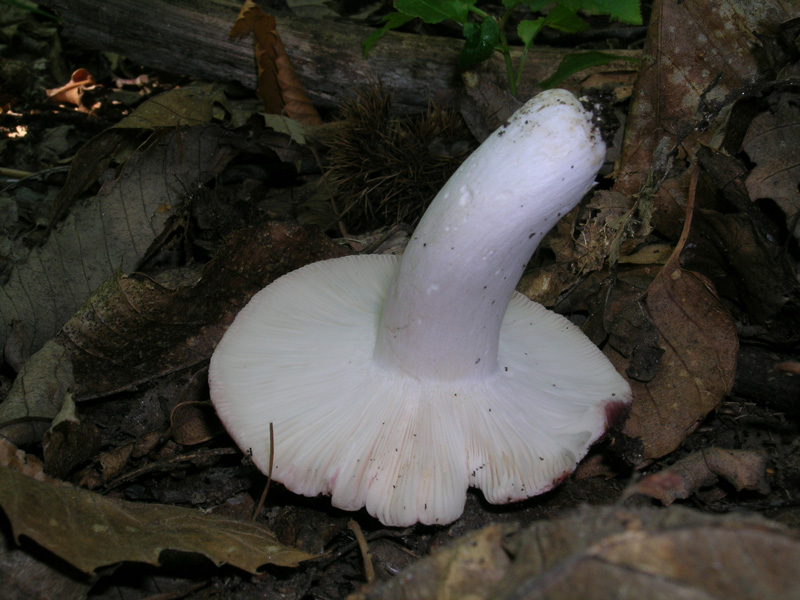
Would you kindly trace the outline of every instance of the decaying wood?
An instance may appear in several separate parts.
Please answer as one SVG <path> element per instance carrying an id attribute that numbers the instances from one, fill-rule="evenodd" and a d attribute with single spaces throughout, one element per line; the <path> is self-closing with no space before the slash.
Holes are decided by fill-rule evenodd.
<path id="1" fill-rule="evenodd" d="M 206 80 L 237 81 L 249 88 L 256 88 L 256 68 L 250 40 L 233 41 L 227 36 L 238 13 L 240 2 L 213 0 L 186 1 L 142 0 L 40 0 L 40 4 L 56 12 L 62 20 L 64 35 L 84 46 L 119 53 L 133 60 L 164 71 L 183 74 Z M 462 88 L 457 59 L 462 42 L 454 39 L 390 32 L 374 46 L 367 60 L 361 54 L 361 42 L 373 30 L 349 22 L 319 21 L 278 15 L 278 29 L 302 84 L 318 108 L 332 107 L 352 93 L 354 86 L 380 80 L 395 90 L 394 105 L 399 111 L 417 111 L 425 108 L 431 99 L 445 103 Z M 583 86 L 624 88 L 632 85 L 636 70 L 635 62 L 621 61 L 586 71 L 566 82 L 564 86 L 576 91 Z M 529 52 L 520 96 L 525 97 L 537 91 L 534 82 L 551 74 L 569 50 L 539 47 Z M 504 62 L 497 56 L 481 68 L 481 77 L 506 88 Z M 620 55 L 637 56 L 639 51 L 617 51 Z"/>

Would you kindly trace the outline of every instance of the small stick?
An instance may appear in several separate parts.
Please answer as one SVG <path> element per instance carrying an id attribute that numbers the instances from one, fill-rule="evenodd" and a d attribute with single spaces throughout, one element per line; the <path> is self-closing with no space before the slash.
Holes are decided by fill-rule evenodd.
<path id="1" fill-rule="evenodd" d="M 800 375 L 800 362 L 791 361 L 787 361 L 778 363 L 773 366 L 773 372 L 782 372 L 786 373 L 790 375 Z"/>
<path id="2" fill-rule="evenodd" d="M 673 252 L 673 256 L 678 257 L 684 248 L 690 232 L 693 216 L 696 192 L 697 185 L 700 171 L 698 166 L 694 165 L 691 172 L 686 208 L 685 219 L 681 234 Z"/>
<path id="3" fill-rule="evenodd" d="M 363 561 L 366 580 L 368 584 L 373 583 L 376 578 L 371 558 L 371 553 L 366 539 L 359 525 L 356 521 L 351 519 L 348 523 L 348 527 L 354 534 L 361 552 Z"/>
<path id="4" fill-rule="evenodd" d="M 268 479 L 259 501 L 252 515 L 251 520 L 255 521 L 262 509 L 271 483 L 274 455 L 274 435 L 273 424 L 271 421 L 269 425 L 270 449 L 269 460 Z"/>

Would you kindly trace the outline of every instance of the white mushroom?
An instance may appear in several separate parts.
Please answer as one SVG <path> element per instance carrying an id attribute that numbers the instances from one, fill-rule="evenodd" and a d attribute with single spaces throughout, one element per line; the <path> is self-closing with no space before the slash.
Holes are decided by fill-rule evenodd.
<path id="1" fill-rule="evenodd" d="M 468 486 L 480 488 L 490 503 L 507 503 L 546 492 L 568 475 L 615 416 L 625 410 L 632 396 L 628 384 L 574 324 L 513 291 L 541 237 L 591 189 L 606 149 L 589 115 L 569 91 L 550 90 L 529 101 L 470 156 L 438 194 L 418 226 L 402 258 L 382 255 L 355 256 L 314 263 L 280 278 L 255 295 L 233 322 L 212 357 L 209 376 L 213 404 L 228 432 L 261 471 L 269 471 L 269 423 L 274 423 L 274 479 L 295 493 L 306 495 L 330 494 L 334 506 L 349 510 L 365 509 L 386 525 L 449 523 L 461 516 Z"/>

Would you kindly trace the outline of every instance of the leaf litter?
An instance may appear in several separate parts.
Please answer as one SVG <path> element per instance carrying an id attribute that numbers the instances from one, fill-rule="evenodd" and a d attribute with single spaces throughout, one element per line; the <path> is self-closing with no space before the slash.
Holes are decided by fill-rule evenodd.
<path id="1" fill-rule="evenodd" d="M 207 180 L 232 157 L 236 150 L 224 141 L 229 134 L 213 124 L 155 136 L 150 145 L 127 160 L 118 177 L 103 187 L 93 201 L 72 211 L 41 247 L 33 250 L 24 263 L 14 268 L 0 295 L 0 345 L 6 346 L 11 335 L 19 357 L 28 358 L 56 333 L 97 287 L 118 271 L 133 271 L 156 250 L 153 246 L 182 204 L 187 190 Z M 18 324 L 12 331 L 10 323 Z"/>
<path id="2" fill-rule="evenodd" d="M 741 450 L 729 450 L 712 447 L 692 454 L 664 469 L 648 476 L 637 482 L 626 491 L 626 496 L 633 494 L 642 494 L 655 498 L 667 507 L 677 500 L 689 498 L 693 494 L 717 483 L 719 478 L 723 478 L 734 486 L 736 490 L 756 490 L 763 494 L 768 494 L 770 486 L 767 477 L 768 456 L 764 452 Z"/>
<path id="3" fill-rule="evenodd" d="M 354 600 L 425 598 L 430 599 L 462 598 L 502 600 L 621 599 L 728 598 L 735 600 L 759 598 L 791 598 L 800 593 L 800 585 L 794 566 L 800 557 L 800 538 L 796 531 L 753 516 L 730 515 L 722 518 L 680 508 L 657 510 L 651 508 L 585 507 L 572 515 L 537 522 L 527 527 L 491 525 L 478 530 L 410 567 L 402 576 L 369 587 L 350 597 Z"/>
<path id="4" fill-rule="evenodd" d="M 609 476 L 631 474 L 630 464 L 644 471 L 639 494 L 627 497 L 621 481 L 569 481 L 549 495 L 520 505 L 489 510 L 471 495 L 464 516 L 451 530 L 387 532 L 355 514 L 384 581 L 393 570 L 392 550 L 423 555 L 472 529 L 468 537 L 355 597 L 577 597 L 605 597 L 629 588 L 633 597 L 721 592 L 733 598 L 797 592 L 789 562 L 764 562 L 779 547 L 787 561 L 797 559 L 797 535 L 790 530 L 765 521 L 633 508 L 649 495 L 667 504 L 689 497 L 698 505 L 726 511 L 792 492 L 792 450 L 760 434 L 792 428 L 778 417 L 757 412 L 746 399 L 724 400 L 732 389 L 739 338 L 744 330 L 760 342 L 792 340 L 791 252 L 769 206 L 773 202 L 791 232 L 795 211 L 792 164 L 777 151 L 779 126 L 794 124 L 790 92 L 767 85 L 741 88 L 757 72 L 749 48 L 758 46 L 749 6 L 714 0 L 715 17 L 736 24 L 716 37 L 715 48 L 737 58 L 723 65 L 701 37 L 721 26 L 698 16 L 697 6 L 657 2 L 615 186 L 600 193 L 561 224 L 534 268 L 537 289 L 551 305 L 585 319 L 583 326 L 634 384 L 636 400 L 624 433 L 613 432 L 599 457 L 628 460 L 599 471 Z M 345 252 L 320 234 L 283 223 L 233 233 L 217 216 L 226 201 L 224 179 L 247 149 L 216 130 L 228 154 L 198 165 L 192 135 L 218 126 L 179 127 L 186 110 L 199 110 L 200 121 L 236 116 L 237 127 L 246 127 L 248 110 L 235 107 L 217 87 L 211 92 L 164 95 L 139 114 L 141 127 L 157 122 L 171 126 L 152 139 L 174 144 L 172 153 L 144 160 L 155 144 L 141 144 L 151 132 L 106 133 L 87 146 L 64 196 L 68 218 L 85 207 L 70 202 L 88 188 L 115 160 L 121 166 L 103 192 L 138 176 L 135 166 L 152 166 L 165 182 L 176 169 L 187 175 L 162 203 L 150 205 L 151 217 L 159 219 L 147 244 L 131 244 L 124 268 L 106 266 L 89 291 L 36 339 L 45 344 L 42 365 L 17 381 L 19 390 L 0 406 L 12 416 L 3 431 L 24 442 L 43 440 L 46 471 L 99 492 L 67 488 L 104 507 L 108 522 L 81 515 L 74 534 L 91 547 L 104 540 L 103 527 L 120 528 L 141 508 L 152 526 L 146 546 L 104 556 L 76 547 L 37 521 L 56 505 L 55 528 L 67 510 L 81 511 L 82 502 L 62 496 L 54 479 L 35 489 L 2 471 L 14 492 L 0 496 L 16 538 L 28 536 L 89 572 L 113 560 L 158 564 L 165 548 L 194 553 L 253 572 L 260 566 L 225 554 L 231 532 L 248 531 L 268 546 L 296 556 L 265 529 L 228 520 L 221 532 L 198 517 L 211 505 L 250 506 L 255 475 L 250 465 L 225 462 L 226 441 L 209 429 L 196 382 L 219 334 L 251 294 L 276 276 L 308 261 Z M 342 518 L 321 501 L 292 497 L 279 489 L 270 492 L 272 507 L 264 517 L 286 545 L 310 546 L 350 560 L 329 563 L 325 582 L 299 584 L 291 592 L 332 596 L 358 587 L 361 568 Z M 190 264 L 189 276 L 172 285 L 152 269 L 153 250 L 187 247 L 212 231 L 228 241 L 201 240 L 218 255 L 202 269 Z M 197 507 L 182 508 L 199 530 L 210 526 L 221 541 L 204 545 L 191 531 L 163 531 L 171 506 L 153 504 L 153 499 Z M 289 122 L 288 135 L 272 134 L 299 171 L 313 137 Z M 24 325 L 6 333 L 6 354 L 17 345 L 18 366 L 31 351 Z M 695 210 L 687 210 L 691 165 L 701 164 Z M 42 479 L 45 473 L 17 451 L 8 463 Z M 627 505 L 568 513 L 582 502 Z M 665 44 L 669 27 L 679 28 L 680 45 Z M 254 224 L 251 211 L 231 218 L 230 223 Z M 25 515 L 20 497 L 45 508 Z M 528 531 L 507 523 L 517 518 L 535 522 Z M 745 285 L 725 283 L 733 266 Z M 725 448 L 708 447 L 705 436 L 728 442 Z M 238 183 L 252 186 L 252 162 Z M 693 222 L 688 238 L 677 239 L 686 220 Z M 778 23 L 781 7 L 771 3 L 769 14 Z M 193 210 L 201 205 L 209 212 L 195 222 Z M 67 417 L 47 428 L 62 407 Z M 227 496 L 204 495 L 201 486 Z M 703 69 L 723 75 L 711 81 Z M 128 504 L 114 496 L 143 500 Z"/>
<path id="5" fill-rule="evenodd" d="M 0 504 L 11 522 L 15 538 L 28 537 L 82 571 L 90 573 L 101 567 L 129 561 L 158 565 L 165 550 L 200 553 L 208 558 L 216 565 L 229 564 L 254 574 L 265 564 L 293 566 L 314 557 L 307 553 L 281 545 L 264 526 L 175 506 L 127 502 L 69 486 L 39 482 L 8 468 L 0 468 Z"/>

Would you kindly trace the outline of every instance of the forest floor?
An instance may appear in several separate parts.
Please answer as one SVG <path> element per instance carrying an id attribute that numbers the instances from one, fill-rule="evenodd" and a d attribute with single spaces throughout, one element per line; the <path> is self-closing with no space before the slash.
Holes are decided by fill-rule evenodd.
<path id="1" fill-rule="evenodd" d="M 471 488 L 462 517 L 448 526 L 386 527 L 365 512 L 332 509 L 329 497 L 301 497 L 271 481 L 244 456 L 224 430 L 209 401 L 208 359 L 229 322 L 255 292 L 282 274 L 317 260 L 368 251 L 397 252 L 432 195 L 478 141 L 465 122 L 488 121 L 488 106 L 453 107 L 394 118 L 386 89 L 354 81 L 360 95 L 341 112 L 322 111 L 323 126 L 279 125 L 264 114 L 261 99 L 240 84 L 201 81 L 69 42 L 51 14 L 2 5 L 0 117 L 0 303 L 5 351 L 0 383 L 0 529 L 0 587 L 8 598 L 290 598 L 673 598 L 682 593 L 734 599 L 800 596 L 800 432 L 800 285 L 797 278 L 800 201 L 800 89 L 797 26 L 771 1 L 770 26 L 747 19 L 746 4 L 712 0 L 696 10 L 733 10 L 733 31 L 706 20 L 703 43 L 689 3 L 654 3 L 649 29 L 628 48 L 643 49 L 642 69 L 632 90 L 573 89 L 603 100 L 621 124 L 598 187 L 545 240 L 517 289 L 578 323 L 631 383 L 634 399 L 629 420 L 598 443 L 573 474 L 551 491 L 512 505 L 492 505 Z M 414 207 L 381 204 L 400 190 L 416 199 Z M 754 41 L 743 55 L 741 38 Z"/>

